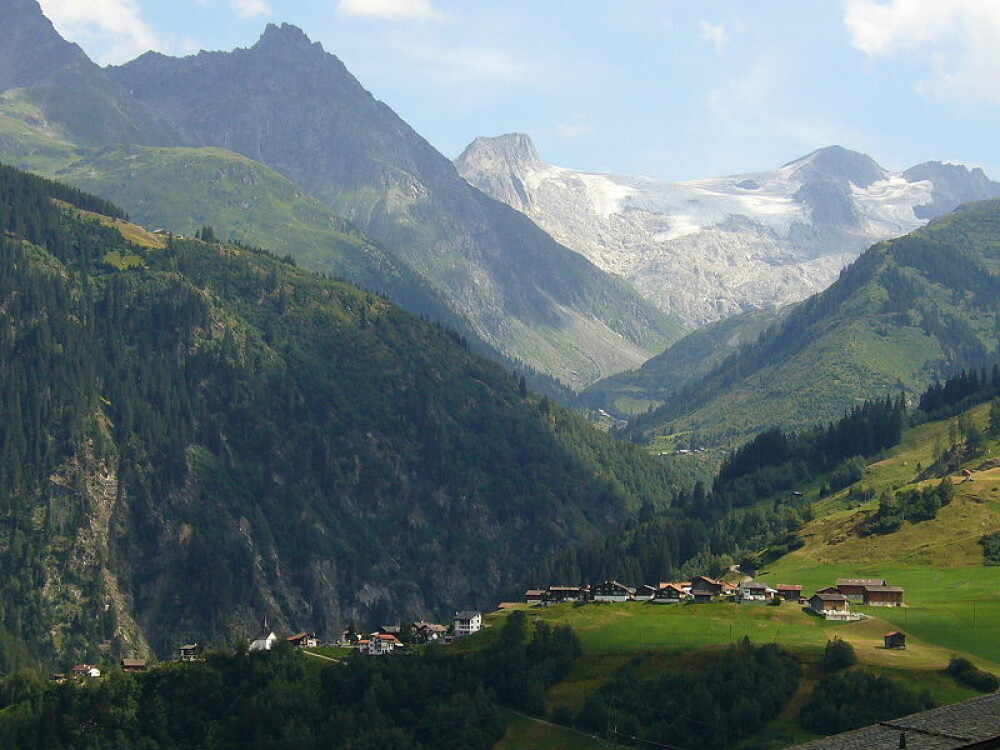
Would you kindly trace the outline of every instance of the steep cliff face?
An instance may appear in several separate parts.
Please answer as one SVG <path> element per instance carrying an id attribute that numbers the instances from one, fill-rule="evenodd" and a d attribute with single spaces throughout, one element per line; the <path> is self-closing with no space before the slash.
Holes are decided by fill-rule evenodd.
<path id="1" fill-rule="evenodd" d="M 628 286 L 557 243 L 518 212 L 470 187 L 456 172 L 454 166 L 355 80 L 340 61 L 295 27 L 270 25 L 253 48 L 175 59 L 152 53 L 108 72 L 113 79 L 171 123 L 192 143 L 223 147 L 265 163 L 309 190 L 433 283 L 478 336 L 501 351 L 577 386 L 640 362 L 678 335 L 681 327 Z"/>
<path id="2" fill-rule="evenodd" d="M 455 162 L 460 173 L 475 186 L 524 213 L 568 247 L 582 253 L 600 267 L 624 277 L 648 299 L 687 322 L 698 326 L 744 311 L 777 306 L 802 299 L 832 284 L 840 270 L 873 242 L 908 232 L 961 203 L 1000 195 L 1000 188 L 980 171 L 952 165 L 921 165 L 901 174 L 888 173 L 869 157 L 838 147 L 823 148 L 772 172 L 670 184 L 640 177 L 586 173 L 543 164 L 527 136 L 512 134 L 475 140 Z"/>

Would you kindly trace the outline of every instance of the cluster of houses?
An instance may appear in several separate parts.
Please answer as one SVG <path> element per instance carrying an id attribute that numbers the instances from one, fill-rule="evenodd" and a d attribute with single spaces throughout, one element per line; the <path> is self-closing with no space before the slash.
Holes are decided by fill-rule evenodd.
<path id="1" fill-rule="evenodd" d="M 389 654 L 410 644 L 417 645 L 431 643 L 450 643 L 455 639 L 478 632 L 483 626 L 483 617 L 480 611 L 463 611 L 455 613 L 451 627 L 435 623 L 417 621 L 410 623 L 406 637 L 402 624 L 384 625 L 366 637 L 351 630 L 342 631 L 339 641 L 331 645 L 353 648 L 366 655 L 377 656 Z M 249 651 L 270 650 L 279 640 L 274 631 L 266 627 L 266 621 L 263 630 L 249 643 Z M 301 648 L 314 648 L 319 644 L 316 635 L 310 632 L 303 632 L 284 639 Z M 193 654 L 197 644 L 181 647 L 181 661 L 196 658 Z"/>
<path id="2" fill-rule="evenodd" d="M 827 619 L 846 620 L 862 619 L 863 615 L 851 611 L 851 603 L 861 603 L 868 606 L 885 606 L 898 607 L 904 604 L 904 591 L 902 587 L 889 586 L 886 579 L 876 578 L 869 579 L 845 578 L 838 579 L 835 586 L 828 587 L 818 590 L 808 601 L 809 608 Z"/>
<path id="3" fill-rule="evenodd" d="M 751 581 L 738 585 L 728 583 L 705 576 L 695 576 L 690 581 L 672 582 L 662 582 L 656 586 L 647 584 L 633 588 L 616 581 L 604 581 L 598 584 L 581 586 L 551 586 L 547 589 L 533 589 L 525 592 L 525 601 L 530 604 L 548 605 L 569 601 L 618 602 L 641 601 L 657 604 L 669 604 L 687 601 L 698 603 L 706 603 L 727 598 L 738 601 L 765 601 L 777 596 L 785 599 L 798 600 L 802 587 L 780 585 L 774 589 L 763 583 Z"/>
<path id="4" fill-rule="evenodd" d="M 389 654 L 409 644 L 450 643 L 455 639 L 476 633 L 483 628 L 483 617 L 480 611 L 461 611 L 455 613 L 451 628 L 440 624 L 421 621 L 410 623 L 408 644 L 402 638 L 403 627 L 399 624 L 382 626 L 368 638 L 357 638 L 352 640 L 350 634 L 345 631 L 342 635 L 341 644 L 356 648 L 362 653 L 373 656 L 379 656 Z"/>
<path id="5" fill-rule="evenodd" d="M 774 586 L 762 581 L 749 580 L 736 585 L 717 580 L 707 576 L 695 576 L 690 581 L 661 583 L 657 586 L 645 585 L 633 588 L 616 581 L 604 581 L 598 584 L 582 586 L 551 586 L 547 589 L 531 589 L 525 592 L 525 601 L 530 604 L 541 605 L 580 601 L 611 602 L 643 601 L 655 604 L 669 604 L 683 602 L 706 603 L 725 599 L 743 603 L 789 601 L 806 605 L 819 615 L 832 620 L 848 620 L 861 619 L 863 615 L 851 611 L 851 602 L 874 606 L 903 606 L 904 588 L 889 586 L 885 579 L 838 579 L 836 585 L 822 589 L 806 600 L 803 596 L 803 586 L 794 584 L 778 584 Z"/>

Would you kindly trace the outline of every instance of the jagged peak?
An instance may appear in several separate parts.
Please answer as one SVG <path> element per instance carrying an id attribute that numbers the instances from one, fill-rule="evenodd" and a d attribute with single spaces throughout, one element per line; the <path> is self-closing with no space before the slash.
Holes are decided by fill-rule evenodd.
<path id="1" fill-rule="evenodd" d="M 318 42 L 313 42 L 302 29 L 292 24 L 286 23 L 276 24 L 268 22 L 258 42 L 251 49 L 298 48 L 317 48 L 322 51 L 322 45 Z"/>
<path id="2" fill-rule="evenodd" d="M 783 165 L 781 170 L 789 170 L 797 174 L 804 182 L 817 179 L 824 179 L 842 183 L 852 183 L 863 189 L 880 180 L 885 179 L 887 172 L 868 155 L 850 150 L 838 145 L 834 145 L 816 150 L 800 158 Z"/>
<path id="3" fill-rule="evenodd" d="M 970 178 L 974 180 L 989 180 L 982 168 L 959 163 L 936 161 L 926 161 L 909 168 L 903 172 L 904 178 L 910 182 L 931 179 L 935 176 L 948 175 L 955 178 Z"/>
<path id="4" fill-rule="evenodd" d="M 57 31 L 36 0 L 0 0 L 0 16 L 4 22 L 4 43 L 0 48 L 0 91 L 15 87 L 30 86 L 43 80 L 55 71 L 73 65 L 94 65 L 79 46 L 64 39 Z"/>
<path id="5" fill-rule="evenodd" d="M 522 172 L 525 168 L 542 166 L 542 161 L 530 137 L 522 133 L 510 133 L 492 137 L 479 137 L 469 144 L 455 162 L 461 172 L 463 166 L 475 165 L 480 166 L 502 164 L 514 172 Z"/>

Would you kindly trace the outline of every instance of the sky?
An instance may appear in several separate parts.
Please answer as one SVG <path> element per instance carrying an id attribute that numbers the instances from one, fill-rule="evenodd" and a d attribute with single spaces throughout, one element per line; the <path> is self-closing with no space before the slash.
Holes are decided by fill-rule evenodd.
<path id="1" fill-rule="evenodd" d="M 869 154 L 887 169 L 899 170 L 930 159 L 979 166 L 1000 181 L 1000 0 L 493 0 L 39 0 L 61 35 L 77 43 L 99 64 L 122 63 L 150 49 L 173 55 L 252 46 L 268 23 L 293 23 L 341 59 L 363 85 L 447 157 L 455 158 L 474 137 L 514 132 L 528 133 L 546 163 L 588 171 L 641 175 L 673 181 L 770 170 L 824 146 L 836 144 Z"/>

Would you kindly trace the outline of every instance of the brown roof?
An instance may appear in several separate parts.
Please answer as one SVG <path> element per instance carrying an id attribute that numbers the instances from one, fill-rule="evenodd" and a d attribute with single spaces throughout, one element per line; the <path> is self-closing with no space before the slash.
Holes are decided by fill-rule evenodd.
<path id="1" fill-rule="evenodd" d="M 381 640 L 390 642 L 402 645 L 398 638 L 394 635 L 390 634 L 376 634 L 373 638 L 373 640 Z"/>
<path id="2" fill-rule="evenodd" d="M 121 666 L 124 668 L 146 668 L 146 660 L 142 659 L 138 659 L 123 658 L 121 661 Z"/>
<path id="3" fill-rule="evenodd" d="M 817 598 L 817 597 L 823 601 L 846 601 L 847 599 L 842 594 L 836 593 L 831 593 L 822 592 L 814 594 L 812 598 Z"/>
<path id="4" fill-rule="evenodd" d="M 800 585 L 776 584 L 775 589 L 781 591 L 801 591 L 803 587 Z"/>
<path id="5" fill-rule="evenodd" d="M 904 589 L 902 587 L 876 586 L 864 586 L 865 590 L 869 592 L 876 592 L 899 593 L 904 593 Z"/>
<path id="6" fill-rule="evenodd" d="M 878 578 L 842 578 L 837 580 L 837 586 L 844 585 L 857 585 L 866 586 L 870 585 L 875 586 L 882 586 L 886 585 L 886 579 Z"/>
<path id="7" fill-rule="evenodd" d="M 711 578 L 707 576 L 695 576 L 692 582 L 699 579 L 714 585 L 722 585 L 721 581 L 716 580 Z"/>
<path id="8" fill-rule="evenodd" d="M 308 632 L 303 632 L 287 637 L 286 640 L 289 641 L 295 641 L 302 640 L 308 638 L 313 637 L 313 634 Z"/>
<path id="9" fill-rule="evenodd" d="M 906 635 L 905 634 L 899 631 L 893 631 L 888 633 L 887 634 L 886 632 L 885 637 L 891 637 L 895 636 Z"/>

